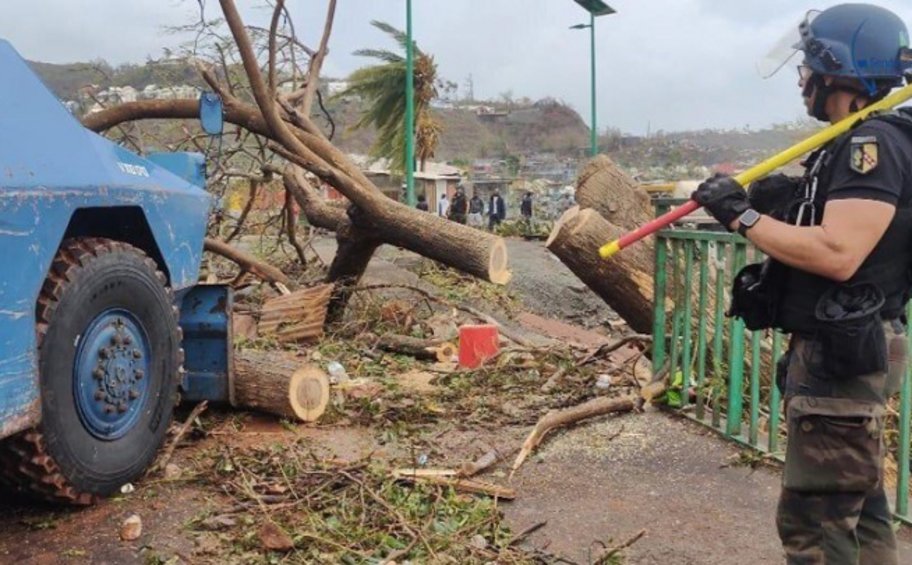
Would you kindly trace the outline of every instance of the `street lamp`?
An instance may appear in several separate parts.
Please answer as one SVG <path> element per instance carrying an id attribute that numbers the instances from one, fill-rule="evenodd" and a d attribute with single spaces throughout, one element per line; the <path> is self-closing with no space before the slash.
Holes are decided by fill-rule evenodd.
<path id="1" fill-rule="evenodd" d="M 598 154 L 597 126 L 596 97 L 596 62 L 595 39 L 595 17 L 609 15 L 617 12 L 601 0 L 573 0 L 590 14 L 590 24 L 578 24 L 570 27 L 570 29 L 582 30 L 587 28 L 590 29 L 591 46 L 591 130 L 590 134 L 591 150 L 592 157 Z"/>
<path id="2" fill-rule="evenodd" d="M 416 199 L 414 183 L 415 165 L 415 155 L 414 138 L 415 134 L 414 111 L 414 54 L 412 34 L 412 13 L 411 0 L 406 0 L 406 33 L 407 37 L 406 52 L 406 114 L 405 118 L 406 140 L 406 202 L 409 207 L 415 207 Z"/>

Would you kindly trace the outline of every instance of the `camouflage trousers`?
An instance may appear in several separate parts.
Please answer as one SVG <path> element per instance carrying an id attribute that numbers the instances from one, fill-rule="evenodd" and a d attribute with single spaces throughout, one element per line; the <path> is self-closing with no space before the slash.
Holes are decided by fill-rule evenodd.
<path id="1" fill-rule="evenodd" d="M 898 562 L 891 512 L 883 487 L 883 430 L 886 399 L 899 389 L 906 362 L 906 340 L 903 328 L 898 322 L 886 322 L 885 327 L 888 355 L 887 370 L 848 379 L 833 379 L 823 373 L 819 343 L 796 336 L 792 337 L 786 377 L 785 398 L 788 427 L 788 442 L 782 489 L 777 512 L 777 527 L 789 564 L 866 565 L 892 565 Z"/>

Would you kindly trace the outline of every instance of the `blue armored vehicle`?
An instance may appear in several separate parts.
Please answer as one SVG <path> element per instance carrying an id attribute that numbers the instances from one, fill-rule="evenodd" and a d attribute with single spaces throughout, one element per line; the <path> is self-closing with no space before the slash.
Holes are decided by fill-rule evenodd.
<path id="1" fill-rule="evenodd" d="M 0 40 L 0 291 L 0 480 L 7 485 L 55 501 L 84 504 L 114 492 L 141 474 L 150 465 L 164 439 L 178 397 L 223 400 L 228 397 L 230 296 L 224 287 L 197 285 L 211 198 L 204 190 L 203 155 L 177 153 L 139 156 L 82 127 L 29 68 L 8 42 Z M 222 125 L 219 105 L 214 121 Z"/>

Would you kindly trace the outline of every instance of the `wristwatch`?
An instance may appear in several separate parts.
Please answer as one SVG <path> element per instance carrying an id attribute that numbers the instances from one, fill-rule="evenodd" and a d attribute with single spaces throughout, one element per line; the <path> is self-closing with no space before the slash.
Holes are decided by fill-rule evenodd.
<path id="1" fill-rule="evenodd" d="M 761 217 L 760 213 L 754 209 L 750 208 L 739 216 L 737 230 L 740 235 L 745 236 L 748 229 L 752 228 L 757 223 Z"/>

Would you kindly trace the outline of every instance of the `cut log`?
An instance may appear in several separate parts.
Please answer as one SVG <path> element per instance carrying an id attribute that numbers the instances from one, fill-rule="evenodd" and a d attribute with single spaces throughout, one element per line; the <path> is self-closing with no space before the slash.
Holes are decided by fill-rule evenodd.
<path id="1" fill-rule="evenodd" d="M 329 302 L 334 287 L 330 283 L 296 291 L 290 294 L 274 298 L 265 302 L 262 308 L 258 330 L 264 336 L 273 335 L 282 343 L 298 342 L 322 336 Z"/>
<path id="2" fill-rule="evenodd" d="M 451 342 L 444 342 L 435 347 L 436 356 L 436 360 L 441 363 L 452 362 L 458 354 L 458 348 L 456 344 Z"/>
<path id="3" fill-rule="evenodd" d="M 438 353 L 439 349 L 445 342 L 433 339 L 422 339 L 409 336 L 394 334 L 384 334 L 378 338 L 376 346 L 385 351 L 408 355 L 420 360 L 438 360 Z"/>
<path id="4" fill-rule="evenodd" d="M 235 355 L 235 373 L 232 383 L 232 405 L 262 411 L 288 419 L 309 422 L 315 421 L 324 413 L 330 398 L 329 380 L 324 371 L 315 365 L 304 363 L 289 352 L 242 350 Z"/>
<path id="5" fill-rule="evenodd" d="M 597 294 L 638 333 L 651 333 L 653 316 L 654 268 L 653 246 L 651 241 L 644 241 L 623 251 L 608 261 L 601 259 L 597 250 L 604 244 L 620 236 L 625 230 L 607 221 L 593 209 L 581 209 L 577 205 L 567 211 L 557 222 L 546 244 L 547 248 L 553 253 L 592 290 Z"/>
<path id="6" fill-rule="evenodd" d="M 520 451 L 512 466 L 511 475 L 522 465 L 525 460 L 552 430 L 579 422 L 586 419 L 607 414 L 633 411 L 637 405 L 637 396 L 626 396 L 616 398 L 598 397 L 577 406 L 568 409 L 550 412 L 540 419 L 524 442 Z"/>
<path id="7" fill-rule="evenodd" d="M 600 155 L 590 160 L 578 178 L 575 199 L 581 209 L 593 209 L 609 222 L 625 231 L 629 231 L 652 219 L 654 215 L 654 210 L 647 192 L 616 166 L 610 158 L 604 155 Z M 611 239 L 606 237 L 605 244 Z"/>

